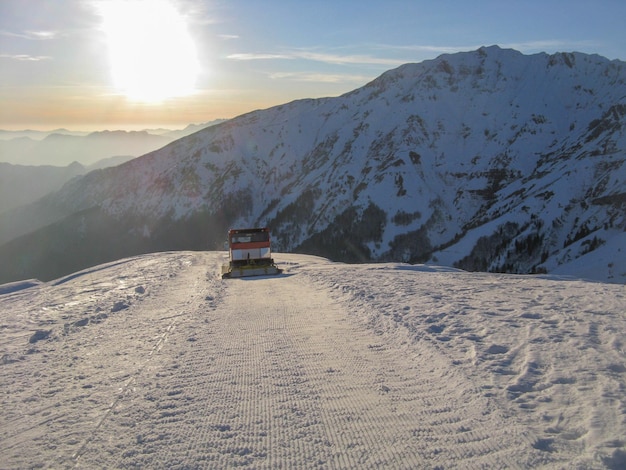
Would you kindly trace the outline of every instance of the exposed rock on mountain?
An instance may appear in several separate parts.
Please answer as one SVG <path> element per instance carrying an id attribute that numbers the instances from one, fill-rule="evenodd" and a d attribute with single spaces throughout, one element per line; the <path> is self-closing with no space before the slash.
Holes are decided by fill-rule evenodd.
<path id="1" fill-rule="evenodd" d="M 524 273 L 556 271 L 584 260 L 602 264 L 602 279 L 624 282 L 626 269 L 617 262 L 626 243 L 626 165 L 626 63 L 579 53 L 525 55 L 495 46 L 398 67 L 361 88 L 337 98 L 303 100 L 250 113 L 206 129 L 118 167 L 89 173 L 43 201 L 12 214 L 13 234 L 0 229 L 1 253 L 4 280 L 61 275 L 60 262 L 65 271 L 135 253 L 157 250 L 222 248 L 225 231 L 231 226 L 268 225 L 272 230 L 276 250 L 307 252 L 345 261 L 388 260 L 415 262 L 432 261 L 465 269 Z M 30 253 L 16 259 L 15 253 Z"/>

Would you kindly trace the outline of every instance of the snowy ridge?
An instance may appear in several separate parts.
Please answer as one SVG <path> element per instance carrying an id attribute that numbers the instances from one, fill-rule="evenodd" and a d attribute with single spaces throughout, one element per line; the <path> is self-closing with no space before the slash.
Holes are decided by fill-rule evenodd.
<path id="1" fill-rule="evenodd" d="M 585 468 L 617 470 L 626 466 L 626 345 L 626 299 L 623 286 L 537 276 L 473 273 L 444 267 L 393 263 L 346 265 L 311 256 L 278 253 L 275 260 L 286 271 L 280 276 L 222 281 L 218 275 L 224 252 L 180 252 L 144 255 L 101 265 L 50 282 L 0 294 L 0 340 L 2 404 L 0 411 L 0 467 L 109 468 Z"/>
<path id="2" fill-rule="evenodd" d="M 71 183 L 44 203 L 67 216 L 83 211 L 80 219 L 87 229 L 105 219 L 122 227 L 123 233 L 93 242 L 143 246 L 143 250 L 189 248 L 221 248 L 225 231 L 231 226 L 270 226 L 277 250 L 313 253 L 344 261 L 429 261 L 474 271 L 499 271 L 519 273 L 569 271 L 568 265 L 579 258 L 592 259 L 603 249 L 602 259 L 613 259 L 596 268 L 593 279 L 624 283 L 626 274 L 621 248 L 626 222 L 624 215 L 626 80 L 626 63 L 578 53 L 524 55 L 495 46 L 395 68 L 361 88 L 337 98 L 304 100 L 250 113 L 201 131 L 119 167 L 91 174 Z M 42 211 L 40 204 L 16 215 L 23 235 L 40 227 L 35 220 Z M 77 216 L 63 223 L 77 230 Z"/>

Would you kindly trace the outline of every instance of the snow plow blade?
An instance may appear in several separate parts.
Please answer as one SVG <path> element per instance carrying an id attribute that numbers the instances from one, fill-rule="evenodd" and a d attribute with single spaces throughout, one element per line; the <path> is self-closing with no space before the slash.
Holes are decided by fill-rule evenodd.
<path id="1" fill-rule="evenodd" d="M 282 273 L 282 270 L 273 265 L 257 266 L 241 266 L 232 268 L 228 265 L 224 265 L 222 268 L 222 277 L 223 279 L 270 275 L 277 275 Z"/>

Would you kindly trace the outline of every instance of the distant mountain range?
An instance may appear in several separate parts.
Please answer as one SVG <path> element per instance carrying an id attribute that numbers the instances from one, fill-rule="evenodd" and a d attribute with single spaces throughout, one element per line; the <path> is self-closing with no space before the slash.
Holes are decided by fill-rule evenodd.
<path id="1" fill-rule="evenodd" d="M 103 131 L 87 133 L 60 129 L 48 132 L 28 130 L 20 131 L 12 131 L 0 130 L 0 162 L 31 166 L 36 165 L 66 166 L 74 162 L 87 166 L 95 164 L 102 159 L 121 156 L 128 157 L 136 157 L 157 149 L 175 140 L 193 133 L 199 130 L 224 121 L 217 120 L 201 124 L 192 124 L 181 130 L 155 129 L 140 131 Z"/>
<path id="2" fill-rule="evenodd" d="M 377 261 L 433 262 L 476 271 L 585 273 L 585 266 L 598 265 L 601 280 L 625 282 L 626 218 L 626 62 L 578 53 L 524 55 L 494 46 L 398 67 L 361 88 L 336 98 L 302 100 L 244 115 L 200 131 L 119 166 L 88 173 L 33 204 L 0 215 L 0 281 L 34 277 L 46 280 L 90 265 L 138 253 L 163 250 L 221 248 L 228 227 L 269 225 L 276 250 L 306 252 L 348 262 Z"/>
<path id="3" fill-rule="evenodd" d="M 191 124 L 181 130 L 153 129 L 139 132 L 111 131 L 84 133 L 60 129 L 48 132 L 38 131 L 0 131 L 0 213 L 31 203 L 43 196 L 59 189 L 70 179 L 97 169 L 118 165 L 199 130 L 224 121 L 219 120 L 200 124 Z"/>
<path id="4" fill-rule="evenodd" d="M 32 166 L 16 165 L 0 162 L 0 213 L 31 203 L 46 195 L 59 189 L 68 181 L 75 177 L 83 175 L 93 170 L 121 164 L 134 157 L 111 157 L 99 161 L 89 166 L 85 166 L 76 162 L 64 167 L 45 165 Z"/>

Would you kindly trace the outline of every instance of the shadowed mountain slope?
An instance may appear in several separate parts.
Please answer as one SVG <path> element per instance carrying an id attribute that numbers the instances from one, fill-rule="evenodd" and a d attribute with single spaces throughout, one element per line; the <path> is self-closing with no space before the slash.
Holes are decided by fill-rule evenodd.
<path id="1" fill-rule="evenodd" d="M 345 261 L 433 261 L 470 270 L 528 273 L 564 269 L 577 259 L 602 260 L 602 279 L 620 282 L 626 271 L 610 260 L 619 259 L 626 223 L 625 155 L 626 63 L 591 55 L 572 53 L 526 55 L 494 46 L 471 52 L 454 54 L 388 71 L 364 87 L 336 98 L 302 100 L 248 114 L 198 132 L 123 165 L 90 173 L 35 204 L 0 219 L 0 229 L 2 280 L 36 277 L 44 270 L 52 276 L 57 259 L 64 259 L 73 270 L 117 257 L 158 250 L 221 248 L 229 226 L 270 226 L 276 251 L 306 252 Z"/>

